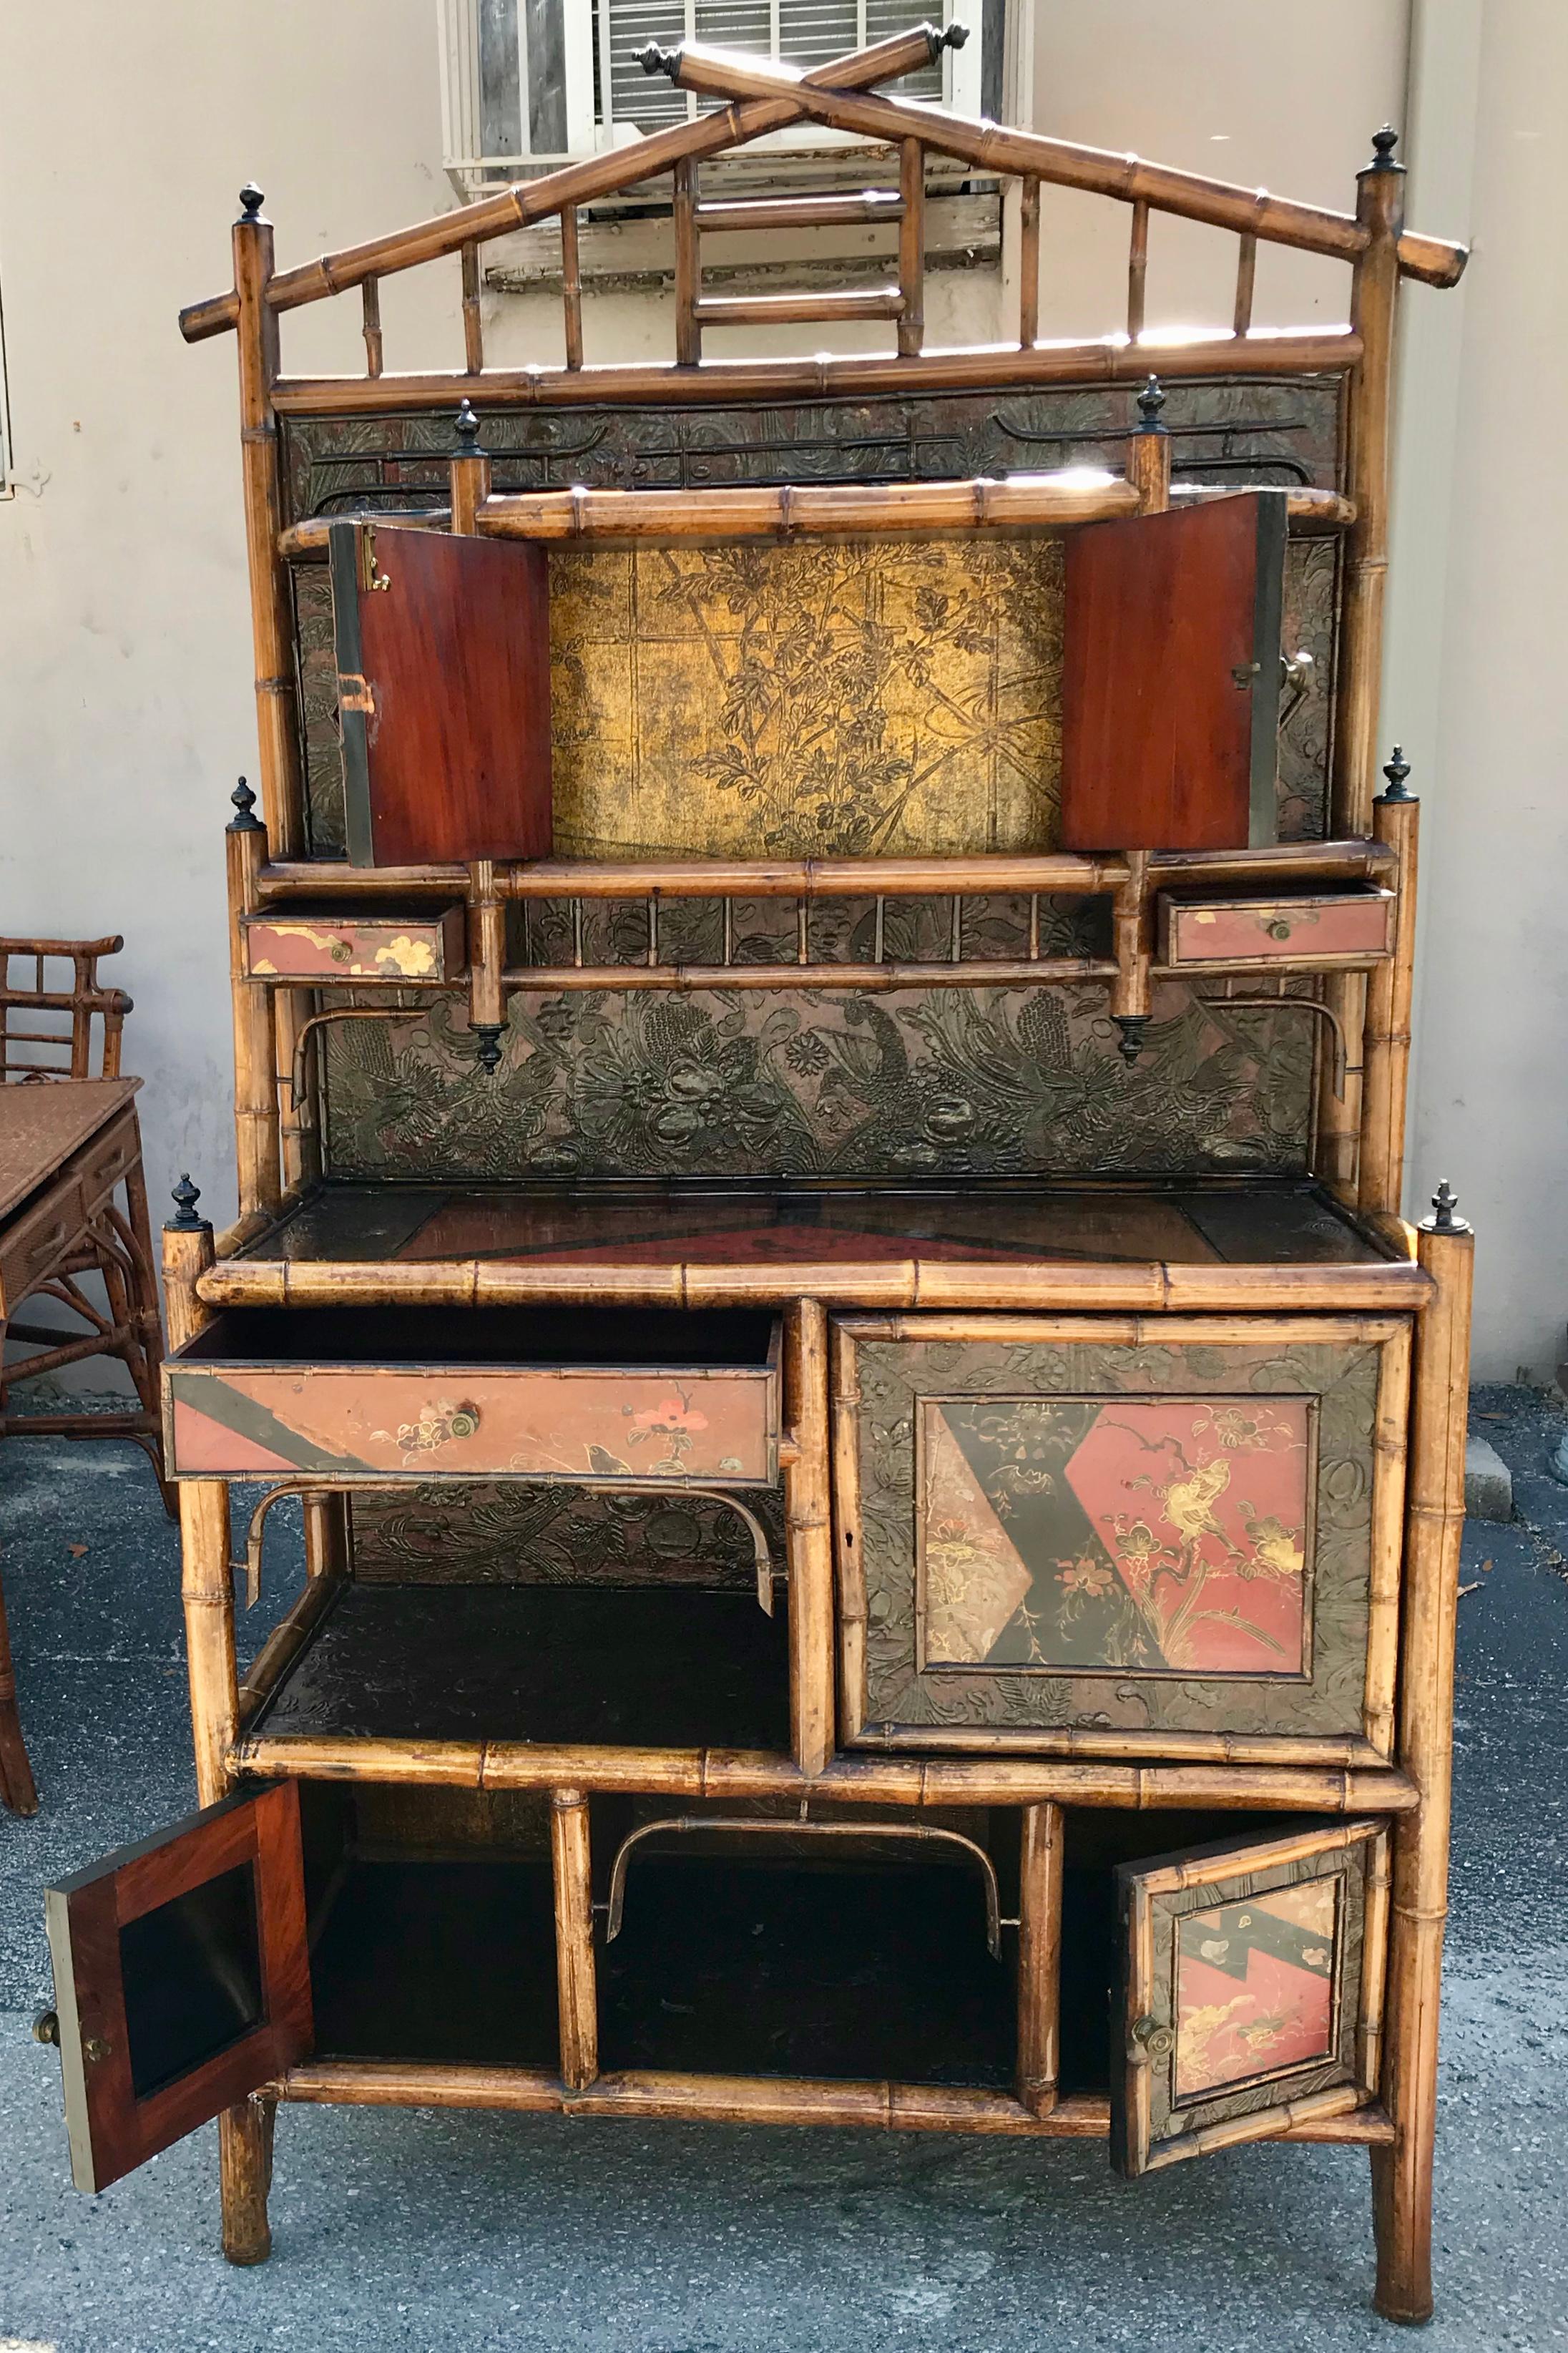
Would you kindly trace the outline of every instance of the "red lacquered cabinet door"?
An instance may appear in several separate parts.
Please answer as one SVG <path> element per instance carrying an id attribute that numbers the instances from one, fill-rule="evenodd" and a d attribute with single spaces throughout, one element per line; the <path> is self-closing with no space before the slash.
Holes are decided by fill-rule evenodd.
<path id="1" fill-rule="evenodd" d="M 1389 1896 L 1387 1826 L 1370 1820 L 1314 1824 L 1279 1838 L 1204 1846 L 1118 1867 L 1119 1980 L 1112 1996 L 1111 2158 L 1116 2170 L 1131 2177 L 1229 2146 L 1267 2137 L 1294 2122 L 1347 2113 L 1377 2097 Z"/>
<path id="2" fill-rule="evenodd" d="M 1285 522 L 1284 492 L 1247 492 L 1171 512 L 1083 527 L 1067 540 L 1060 843 L 1067 850 L 1217 849 L 1261 845 L 1274 839 Z"/>
<path id="3" fill-rule="evenodd" d="M 119 1851 L 46 1892 L 46 1912 L 56 1988 L 55 2038 L 60 2049 L 74 2182 L 81 2190 L 98 2191 L 291 2067 L 310 2050 L 313 2033 L 297 1784 L 289 1781 L 210 1807 L 138 1844 Z"/>
<path id="4" fill-rule="evenodd" d="M 342 522 L 329 532 L 349 858 L 356 865 L 399 866 L 542 857 L 552 848 L 550 688 L 547 558 L 542 548 L 377 524 Z"/>

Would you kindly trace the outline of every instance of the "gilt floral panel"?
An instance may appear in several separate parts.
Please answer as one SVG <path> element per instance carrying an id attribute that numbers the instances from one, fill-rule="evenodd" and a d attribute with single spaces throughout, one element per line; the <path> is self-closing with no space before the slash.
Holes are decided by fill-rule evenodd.
<path id="1" fill-rule="evenodd" d="M 854 1340 L 859 1526 L 851 1530 L 866 1592 L 864 1725 L 874 1736 L 897 1738 L 898 1727 L 1179 1730 L 1359 1736 L 1364 1722 L 1379 1345 L 1370 1342 L 1194 1345 L 889 1340 Z"/>
<path id="2" fill-rule="evenodd" d="M 981 542 L 856 542 L 552 554 L 550 588 L 554 835 L 557 854 L 604 859 L 689 854 L 764 856 L 947 854 L 1050 849 L 1057 839 L 1063 570 L 1059 541 L 1009 539 Z"/>

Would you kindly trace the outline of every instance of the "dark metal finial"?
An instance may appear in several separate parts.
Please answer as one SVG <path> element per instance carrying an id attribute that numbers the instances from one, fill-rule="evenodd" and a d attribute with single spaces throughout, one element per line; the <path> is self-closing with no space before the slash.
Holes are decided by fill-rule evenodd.
<path id="1" fill-rule="evenodd" d="M 479 1068 L 489 1074 L 493 1074 L 500 1066 L 502 1024 L 473 1024 L 477 1044 L 477 1058 Z"/>
<path id="2" fill-rule="evenodd" d="M 254 223 L 259 218 L 261 206 L 265 200 L 263 191 L 253 182 L 247 182 L 238 194 L 242 208 L 242 220 Z"/>
<path id="3" fill-rule="evenodd" d="M 1433 1216 L 1422 1221 L 1422 1230 L 1444 1234 L 1465 1234 L 1472 1230 L 1468 1221 L 1456 1214 L 1458 1198 L 1446 1179 L 1441 1181 L 1432 1198 Z"/>
<path id="4" fill-rule="evenodd" d="M 1384 172 L 1402 171 L 1405 167 L 1394 160 L 1394 151 L 1398 142 L 1399 133 L 1390 125 L 1384 124 L 1373 136 L 1373 157 L 1370 168 L 1374 171 Z"/>
<path id="5" fill-rule="evenodd" d="M 230 798 L 237 814 L 226 829 L 233 834 L 262 829 L 260 821 L 253 814 L 257 796 L 248 786 L 245 776 L 240 776 Z"/>
<path id="6" fill-rule="evenodd" d="M 1140 431 L 1149 434 L 1162 433 L 1166 430 L 1161 420 L 1167 396 L 1156 375 L 1151 372 L 1143 388 L 1136 397 L 1141 419 Z"/>
<path id="7" fill-rule="evenodd" d="M 664 71 L 673 82 L 678 78 L 681 53 L 679 47 L 668 50 L 651 39 L 641 50 L 635 54 L 645 73 L 649 76 Z"/>
<path id="8" fill-rule="evenodd" d="M 1401 747 L 1395 744 L 1391 760 L 1384 765 L 1383 773 L 1388 781 L 1388 789 L 1380 797 L 1386 802 L 1402 803 L 1413 801 L 1415 797 L 1405 789 L 1405 781 L 1411 772 L 1410 764 L 1405 760 Z"/>
<path id="9" fill-rule="evenodd" d="M 1120 1034 L 1118 1051 L 1130 1068 L 1139 1060 L 1144 1042 L 1144 1034 L 1151 1017 L 1146 1015 L 1111 1017 Z"/>
<path id="10" fill-rule="evenodd" d="M 965 25 L 954 21 L 943 33 L 930 26 L 925 26 L 933 63 L 945 47 L 957 50 L 965 46 L 970 37 L 970 28 Z"/>
<path id="11" fill-rule="evenodd" d="M 465 396 L 461 401 L 457 417 L 455 428 L 458 438 L 458 454 L 464 457 L 479 457 L 481 453 L 479 440 L 480 424 L 468 398 Z"/>
<path id="12" fill-rule="evenodd" d="M 209 1223 L 196 1213 L 196 1205 L 200 1198 L 199 1188 L 195 1186 L 188 1173 L 184 1173 L 172 1190 L 172 1197 L 176 1206 L 176 1214 L 166 1222 L 166 1230 L 182 1231 L 200 1231 Z"/>

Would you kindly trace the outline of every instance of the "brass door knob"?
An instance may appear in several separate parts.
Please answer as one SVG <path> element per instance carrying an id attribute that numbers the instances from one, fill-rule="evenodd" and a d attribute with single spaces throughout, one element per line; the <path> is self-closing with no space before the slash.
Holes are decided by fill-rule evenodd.
<path id="1" fill-rule="evenodd" d="M 1132 2029 L 1133 2039 L 1152 2057 L 1160 2058 L 1170 2054 L 1174 2046 L 1175 2037 L 1172 2029 L 1162 2024 L 1151 2015 L 1145 2015 L 1135 2021 Z"/>
<path id="2" fill-rule="evenodd" d="M 36 2015 L 32 2026 L 33 2038 L 39 2043 L 58 2046 L 59 2041 L 59 2028 L 58 2013 L 51 2010 L 47 2010 Z"/>

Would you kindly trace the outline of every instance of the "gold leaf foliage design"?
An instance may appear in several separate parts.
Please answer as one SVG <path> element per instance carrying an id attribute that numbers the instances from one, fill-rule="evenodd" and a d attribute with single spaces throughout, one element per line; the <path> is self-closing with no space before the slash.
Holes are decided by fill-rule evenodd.
<path id="1" fill-rule="evenodd" d="M 1131 1072 L 1119 1057 L 1101 986 L 1040 990 L 934 989 L 883 997 L 853 994 L 590 992 L 513 997 L 498 1073 L 480 1075 L 460 1004 L 444 997 L 404 1022 L 342 1023 L 324 1030 L 328 1166 L 342 1178 L 504 1181 L 522 1176 L 926 1176 L 1185 1173 L 1206 1168 L 1295 1172 L 1304 1167 L 1310 1079 L 1307 1024 L 1289 1013 L 1235 1008 L 1177 985 L 1158 987 L 1146 1051 Z"/>
<path id="2" fill-rule="evenodd" d="M 863 542 L 553 554 L 551 570 L 553 791 L 557 852 L 573 856 L 946 854 L 1051 848 L 1058 802 L 1062 556 L 1058 541 Z"/>
<path id="3" fill-rule="evenodd" d="M 1100 1344 L 860 1342 L 857 1348 L 861 1553 L 867 1592 L 865 1720 L 874 1725 L 1058 1730 L 1105 1728 L 1352 1736 L 1362 1732 L 1367 1640 L 1374 1430 L 1379 1351 L 1371 1344 L 1163 1345 L 1154 1340 L 1139 1348 Z M 919 1666 L 917 1613 L 918 1431 L 923 1398 L 1034 1397 L 1063 1400 L 1215 1396 L 1220 1441 L 1237 1395 L 1307 1397 L 1317 1400 L 1310 1551 L 1293 1574 L 1306 1577 L 1310 1619 L 1310 1679 L 1210 1678 L 1140 1671 L 1138 1646 L 1130 1641 L 1116 1672 L 1079 1672 L 952 1663 L 931 1673 Z"/>

